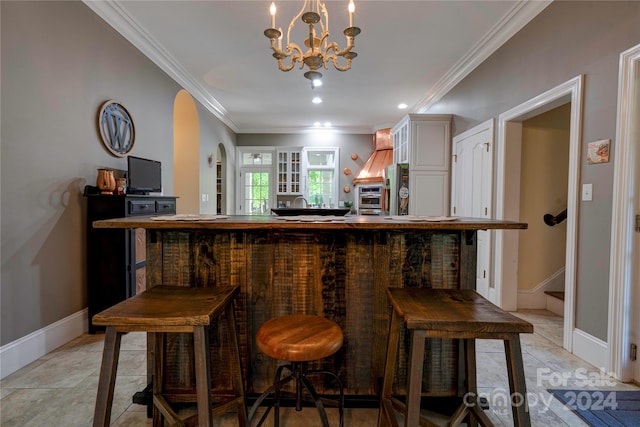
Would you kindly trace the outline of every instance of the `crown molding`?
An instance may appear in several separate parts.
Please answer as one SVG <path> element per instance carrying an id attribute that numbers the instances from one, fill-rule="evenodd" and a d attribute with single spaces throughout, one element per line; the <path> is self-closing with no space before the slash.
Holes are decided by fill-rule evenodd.
<path id="1" fill-rule="evenodd" d="M 106 22 L 186 90 L 208 110 L 236 133 L 240 132 L 238 128 L 227 115 L 226 109 L 213 97 L 202 86 L 181 64 L 166 51 L 158 41 L 154 39 L 146 29 L 131 16 L 127 12 L 116 0 L 108 1 L 83 0 L 84 4 Z"/>
<path id="2" fill-rule="evenodd" d="M 193 96 L 210 112 L 236 133 L 239 133 L 239 128 L 228 116 L 225 108 L 174 58 L 162 46 L 155 38 L 120 5 L 121 0 L 82 0 L 84 4 L 106 22 Z M 508 13 L 481 39 L 432 87 L 410 112 L 424 113 L 443 97 L 471 72 L 550 4 L 553 0 L 524 0 L 514 5 Z M 363 129 L 351 129 L 359 134 Z M 246 130 L 248 134 L 259 130 Z"/>
<path id="3" fill-rule="evenodd" d="M 425 95 L 413 108 L 411 112 L 424 113 L 443 97 L 478 66 L 497 50 L 551 3 L 552 0 L 526 0 L 516 3 L 507 14 L 457 62 Z"/>

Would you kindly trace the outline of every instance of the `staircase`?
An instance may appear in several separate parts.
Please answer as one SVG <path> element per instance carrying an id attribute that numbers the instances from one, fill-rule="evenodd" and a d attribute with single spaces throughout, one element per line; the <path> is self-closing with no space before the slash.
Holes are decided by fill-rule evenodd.
<path id="1" fill-rule="evenodd" d="M 562 317 L 564 316 L 564 299 L 565 291 L 545 291 L 546 301 L 546 309 L 549 311 Z"/>

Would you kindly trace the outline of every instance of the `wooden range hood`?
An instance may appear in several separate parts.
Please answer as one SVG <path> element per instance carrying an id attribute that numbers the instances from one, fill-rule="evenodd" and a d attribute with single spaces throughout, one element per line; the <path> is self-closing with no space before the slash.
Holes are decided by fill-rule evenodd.
<path id="1" fill-rule="evenodd" d="M 365 163 L 362 169 L 353 180 L 353 184 L 383 184 L 386 179 L 386 168 L 393 163 L 393 143 L 391 133 L 391 128 L 377 130 L 374 135 L 374 150 L 372 154 Z"/>

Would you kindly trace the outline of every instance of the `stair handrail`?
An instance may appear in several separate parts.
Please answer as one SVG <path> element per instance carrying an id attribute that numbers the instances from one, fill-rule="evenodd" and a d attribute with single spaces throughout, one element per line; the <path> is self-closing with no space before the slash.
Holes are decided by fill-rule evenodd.
<path id="1" fill-rule="evenodd" d="M 555 216 L 551 214 L 545 214 L 543 218 L 544 222 L 549 226 L 554 226 L 560 223 L 566 219 L 567 217 L 567 209 L 565 209 L 557 215 Z"/>

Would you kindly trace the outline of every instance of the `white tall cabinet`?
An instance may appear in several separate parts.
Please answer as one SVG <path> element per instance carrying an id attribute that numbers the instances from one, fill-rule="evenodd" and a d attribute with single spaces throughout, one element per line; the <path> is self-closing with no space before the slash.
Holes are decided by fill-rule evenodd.
<path id="1" fill-rule="evenodd" d="M 449 216 L 451 148 L 451 115 L 409 114 L 398 123 L 392 130 L 394 149 L 394 164 L 408 164 L 408 172 L 409 202 L 408 215 Z M 393 191 L 397 191 L 402 184 L 398 176 L 395 181 L 399 184 Z"/>

